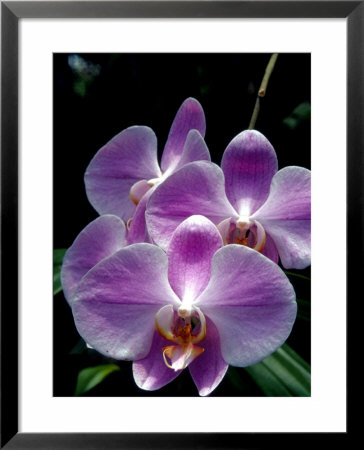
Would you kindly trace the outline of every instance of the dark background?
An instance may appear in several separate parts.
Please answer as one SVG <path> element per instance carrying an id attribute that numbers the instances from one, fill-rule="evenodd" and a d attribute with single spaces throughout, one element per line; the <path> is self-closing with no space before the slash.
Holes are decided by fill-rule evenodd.
<path id="1" fill-rule="evenodd" d="M 83 179 L 85 169 L 98 149 L 123 129 L 133 125 L 148 125 L 157 134 L 159 155 L 163 150 L 171 124 L 180 105 L 188 97 L 195 97 L 204 108 L 207 126 L 205 139 L 213 161 L 219 165 L 224 150 L 233 137 L 248 127 L 259 87 L 271 54 L 54 54 L 54 146 L 53 150 L 54 172 L 54 248 L 68 248 L 81 230 L 98 215 L 87 200 Z M 262 99 L 260 113 L 255 127 L 267 137 L 277 152 L 279 168 L 294 165 L 310 168 L 310 120 L 301 120 L 293 130 L 283 122 L 299 104 L 310 101 L 311 64 L 309 54 L 280 54 L 268 86 L 266 97 Z M 73 396 L 78 372 L 83 368 L 110 362 L 95 351 L 84 349 L 74 325 L 71 311 L 61 292 L 54 297 L 54 396 Z M 122 367 L 86 395 L 111 396 L 196 396 L 197 391 L 187 369 L 164 389 L 153 392 L 137 389 L 132 377 L 131 362 L 116 362 Z M 259 396 L 263 394 L 244 369 L 230 369 L 212 396 L 229 396 L 234 395 Z M 310 363 L 310 321 L 297 319 L 287 343 L 306 360 Z M 298 298 L 310 300 L 310 283 L 291 278 Z M 309 276 L 310 269 L 298 272 Z M 235 383 L 238 375 L 239 386 Z"/>

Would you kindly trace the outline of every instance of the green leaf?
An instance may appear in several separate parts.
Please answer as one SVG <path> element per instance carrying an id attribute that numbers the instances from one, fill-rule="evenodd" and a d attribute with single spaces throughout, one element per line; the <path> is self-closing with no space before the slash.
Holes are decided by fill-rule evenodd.
<path id="1" fill-rule="evenodd" d="M 93 388 L 99 384 L 109 375 L 113 372 L 120 370 L 120 366 L 113 364 L 106 364 L 93 367 L 86 368 L 80 371 L 78 375 L 77 383 L 74 396 L 79 396 L 83 394 Z"/>
<path id="2" fill-rule="evenodd" d="M 305 361 L 292 349 L 286 343 L 282 347 L 259 363 L 246 368 L 246 370 L 262 390 L 268 396 L 310 396 L 311 389 L 310 374 L 310 365 Z"/>
<path id="3" fill-rule="evenodd" d="M 246 396 L 250 396 L 251 394 L 252 387 L 256 389 L 256 386 L 252 385 L 252 381 L 249 376 L 244 370 L 243 368 L 239 368 L 231 366 L 229 366 L 227 371 L 226 376 L 233 388 L 239 395 Z"/>
<path id="4" fill-rule="evenodd" d="M 312 280 L 308 277 L 304 275 L 297 273 L 289 271 L 284 270 L 284 273 L 288 276 L 299 278 L 307 281 L 311 281 Z"/>
<path id="5" fill-rule="evenodd" d="M 303 102 L 296 107 L 289 116 L 284 119 L 282 122 L 292 130 L 296 129 L 301 123 L 305 121 L 310 119 L 311 115 L 311 108 L 310 103 L 306 102 Z"/>
<path id="6" fill-rule="evenodd" d="M 311 313 L 310 315 L 311 309 L 311 305 L 310 301 L 305 300 L 296 298 L 298 299 L 296 299 L 298 307 L 297 316 L 299 318 L 306 321 L 310 321 L 311 317 Z"/>
<path id="7" fill-rule="evenodd" d="M 62 287 L 60 277 L 60 273 L 62 265 L 64 255 L 67 249 L 54 249 L 53 252 L 53 294 L 55 295 L 62 290 Z"/>
<path id="8" fill-rule="evenodd" d="M 72 349 L 70 352 L 70 354 L 82 354 L 87 348 L 87 346 L 85 342 L 82 338 L 80 338 L 77 343 Z"/>

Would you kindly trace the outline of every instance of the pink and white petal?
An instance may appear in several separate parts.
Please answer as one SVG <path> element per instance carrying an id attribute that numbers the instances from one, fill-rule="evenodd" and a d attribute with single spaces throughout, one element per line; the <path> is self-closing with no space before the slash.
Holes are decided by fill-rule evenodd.
<path id="1" fill-rule="evenodd" d="M 139 202 L 137 206 L 133 217 L 129 223 L 129 229 L 127 235 L 127 240 L 128 244 L 138 243 L 143 242 L 147 242 L 152 243 L 147 230 L 145 216 L 146 206 L 149 199 L 154 189 L 155 188 L 150 188 L 144 195 Z"/>
<path id="2" fill-rule="evenodd" d="M 224 360 L 231 365 L 243 367 L 257 363 L 274 351 L 283 344 L 289 335 L 295 321 L 297 308 L 294 290 L 288 279 L 278 265 L 254 250 L 247 247 L 232 244 L 224 247 L 216 252 L 213 258 L 210 283 L 195 303 L 214 323 L 220 335 L 221 350 Z"/>
<path id="3" fill-rule="evenodd" d="M 221 236 L 216 227 L 212 222 L 203 216 L 194 215 L 184 221 L 178 226 L 173 234 L 168 250 L 168 276 L 171 287 L 183 302 L 191 303 L 205 288 L 210 278 L 211 270 L 211 261 L 214 254 L 223 244 Z"/>
<path id="4" fill-rule="evenodd" d="M 278 251 L 274 242 L 272 238 L 267 234 L 266 233 L 266 238 L 264 247 L 261 253 L 268 258 L 278 264 L 279 258 Z"/>
<path id="5" fill-rule="evenodd" d="M 300 220 L 290 221 L 284 220 L 280 221 L 274 220 L 276 221 L 265 221 L 264 226 L 267 231 L 274 241 L 283 267 L 287 269 L 303 269 L 307 267 L 311 264 L 311 220 Z"/>
<path id="6" fill-rule="evenodd" d="M 204 139 L 198 130 L 191 130 L 188 134 L 184 145 L 182 154 L 179 160 L 176 160 L 176 166 L 171 165 L 168 170 L 168 172 L 175 171 L 187 164 L 191 162 L 203 160 L 207 161 L 211 160 L 210 154 Z"/>
<path id="7" fill-rule="evenodd" d="M 112 215 L 104 215 L 96 219 L 86 226 L 80 233 L 65 254 L 61 271 L 61 281 L 65 297 L 72 306 L 74 292 L 81 278 L 95 265 L 105 258 L 111 255 L 120 249 L 125 245 L 125 226 L 123 222 L 119 217 Z"/>
<path id="8" fill-rule="evenodd" d="M 170 287 L 167 276 L 167 258 L 164 252 L 156 246 L 145 243 L 131 245 L 120 250 L 108 258 L 103 260 L 86 274 L 79 284 L 74 300 L 73 311 L 76 326 L 81 336 L 97 351 L 112 358 L 134 360 L 146 357 L 150 349 L 155 328 L 154 321 L 155 315 L 160 308 L 167 304 L 180 305 L 180 302 Z"/>
<path id="9" fill-rule="evenodd" d="M 210 219 L 214 224 L 218 224 L 225 218 L 238 215 L 230 204 L 225 194 L 223 173 L 217 165 L 207 161 L 197 161 L 186 165 L 174 173 L 158 186 L 151 196 L 147 205 L 146 220 L 149 233 L 155 243 L 166 250 L 174 231 L 181 222 L 192 215 L 202 215 Z"/>
<path id="10" fill-rule="evenodd" d="M 161 172 L 157 160 L 157 141 L 153 130 L 144 126 L 135 126 L 126 129 L 117 135 L 98 151 L 86 169 L 85 178 L 86 193 L 90 202 L 99 214 L 105 214 L 109 213 L 117 215 L 125 221 L 132 217 L 135 207 L 129 195 L 131 187 L 139 180 L 147 180 L 161 176 Z"/>
<path id="11" fill-rule="evenodd" d="M 166 366 L 163 357 L 163 348 L 171 344 L 171 342 L 165 339 L 155 331 L 153 337 L 153 342 L 149 354 L 144 358 L 133 362 L 133 373 L 134 379 L 138 387 L 145 390 L 152 391 L 160 389 L 169 383 L 179 375 L 181 371 L 176 371 Z"/>
<path id="12" fill-rule="evenodd" d="M 163 172 L 167 171 L 171 166 L 175 166 L 182 153 L 187 136 L 190 130 L 194 129 L 199 131 L 204 138 L 206 128 L 204 112 L 199 102 L 193 98 L 187 98 L 182 104 L 178 111 L 172 124 L 166 144 L 162 155 L 161 166 Z"/>
<path id="13" fill-rule="evenodd" d="M 190 373 L 199 392 L 199 396 L 207 396 L 217 387 L 222 380 L 228 368 L 228 364 L 224 360 L 221 354 L 219 334 L 216 327 L 210 319 L 206 317 L 207 323 L 207 331 L 205 339 L 198 344 L 204 348 L 204 352 L 193 361 L 189 366 Z"/>
<path id="14" fill-rule="evenodd" d="M 255 130 L 246 130 L 237 135 L 230 143 L 227 147 L 223 155 L 221 166 L 225 176 L 226 195 L 231 203 L 241 216 L 249 216 L 257 210 L 264 202 L 268 197 L 271 180 L 277 170 L 278 166 L 277 158 L 274 149 L 268 140 L 259 132 Z"/>
<path id="15" fill-rule="evenodd" d="M 253 218 L 259 220 L 268 234 L 272 237 L 278 250 L 282 265 L 286 268 L 292 268 L 301 269 L 306 267 L 310 264 L 311 258 L 310 242 L 311 232 L 311 172 L 307 169 L 300 167 L 291 166 L 280 170 L 273 178 L 269 197 L 262 207 L 253 215 Z"/>

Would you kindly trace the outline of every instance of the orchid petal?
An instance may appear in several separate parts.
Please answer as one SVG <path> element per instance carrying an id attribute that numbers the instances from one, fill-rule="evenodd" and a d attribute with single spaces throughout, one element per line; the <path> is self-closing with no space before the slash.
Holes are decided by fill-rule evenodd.
<path id="1" fill-rule="evenodd" d="M 199 344 L 206 350 L 189 365 L 189 370 L 194 382 L 198 389 L 201 396 L 207 396 L 215 389 L 222 380 L 227 370 L 228 365 L 223 359 L 221 354 L 219 334 L 213 322 L 207 318 L 207 333 L 205 339 Z"/>
<path id="2" fill-rule="evenodd" d="M 149 353 L 145 358 L 133 362 L 133 373 L 134 379 L 138 387 L 145 390 L 152 391 L 159 389 L 169 383 L 178 376 L 181 371 L 175 371 L 166 366 L 163 357 L 163 348 L 169 345 L 170 341 L 166 340 L 155 331 L 153 338 L 152 346 Z"/>
<path id="3" fill-rule="evenodd" d="M 311 260 L 310 240 L 311 232 L 311 192 L 310 188 L 311 176 L 311 172 L 307 169 L 300 167 L 291 166 L 280 170 L 273 178 L 270 193 L 268 198 L 264 205 L 253 215 L 253 218 L 259 220 L 276 245 L 282 264 L 286 268 L 291 268 L 302 269 L 308 266 Z"/>
<path id="4" fill-rule="evenodd" d="M 155 134 L 150 128 L 143 126 L 135 126 L 126 129 L 117 135 L 98 151 L 86 169 L 85 178 L 86 192 L 90 202 L 99 214 L 114 214 L 120 217 L 125 221 L 132 217 L 135 207 L 129 195 L 131 187 L 139 180 L 147 180 L 162 176 L 158 165 L 157 156 L 157 142 Z"/>
<path id="5" fill-rule="evenodd" d="M 175 166 L 178 160 L 181 156 L 188 133 L 192 129 L 198 130 L 204 138 L 206 128 L 204 112 L 199 102 L 193 98 L 187 98 L 182 104 L 178 111 L 172 124 L 162 157 L 161 166 L 163 172 L 167 171 L 171 166 Z"/>
<path id="6" fill-rule="evenodd" d="M 220 335 L 221 350 L 224 360 L 231 365 L 243 367 L 257 363 L 281 346 L 289 335 L 296 317 L 297 306 L 295 300 L 295 293 L 291 284 L 279 266 L 256 251 L 247 247 L 232 244 L 224 247 L 217 251 L 213 257 L 210 282 L 204 291 L 195 303 L 214 323 Z"/>
<path id="7" fill-rule="evenodd" d="M 81 278 L 94 266 L 99 262 L 117 251 L 123 247 L 125 243 L 125 225 L 119 217 L 112 215 L 104 215 L 94 220 L 82 230 L 64 256 L 61 272 L 61 279 L 64 295 L 68 302 L 72 305 L 74 293 Z"/>
<path id="8" fill-rule="evenodd" d="M 210 219 L 213 223 L 217 224 L 227 217 L 237 215 L 227 199 L 225 192 L 223 171 L 216 165 L 207 161 L 199 161 L 187 164 L 167 178 L 163 183 L 158 186 L 149 200 L 146 213 L 146 220 L 149 233 L 155 243 L 165 249 L 168 245 L 174 231 L 181 222 L 192 215 L 202 215 Z"/>
<path id="9" fill-rule="evenodd" d="M 180 224 L 176 229 L 172 237 L 167 254 L 169 263 L 168 270 L 168 276 L 171 287 L 183 302 L 190 303 L 204 290 L 210 278 L 212 255 L 223 245 L 221 237 L 215 225 L 209 220 L 202 216 L 192 216 Z"/>
<path id="10" fill-rule="evenodd" d="M 276 154 L 271 144 L 262 134 L 255 130 L 246 130 L 239 134 L 230 142 L 223 155 L 221 166 L 225 176 L 226 195 L 233 206 L 242 216 L 249 216 L 261 206 L 268 196 L 270 184 L 273 176 L 276 172 L 278 166 Z"/>
<path id="11" fill-rule="evenodd" d="M 167 276 L 167 257 L 161 249 L 151 244 L 142 243 L 131 245 L 120 250 L 91 269 L 81 281 L 76 292 L 73 309 L 76 326 L 81 336 L 95 349 L 105 355 L 118 359 L 128 359 L 132 360 L 141 359 L 147 356 L 151 346 L 153 334 L 155 329 L 154 320 L 155 315 L 162 306 L 169 304 L 179 306 L 180 302 L 170 287 Z"/>
<path id="12" fill-rule="evenodd" d="M 198 130 L 191 130 L 188 134 L 184 145 L 182 154 L 179 160 L 177 161 L 175 166 L 170 166 L 168 171 L 175 171 L 187 164 L 191 162 L 204 160 L 209 162 L 211 159 L 209 151 L 203 137 L 201 135 Z"/>

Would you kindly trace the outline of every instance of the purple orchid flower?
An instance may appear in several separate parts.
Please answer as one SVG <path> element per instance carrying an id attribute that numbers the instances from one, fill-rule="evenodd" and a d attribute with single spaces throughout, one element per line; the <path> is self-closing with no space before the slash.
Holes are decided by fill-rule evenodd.
<path id="1" fill-rule="evenodd" d="M 85 178 L 86 193 L 90 202 L 99 214 L 112 214 L 121 217 L 128 225 L 129 232 L 127 238 L 128 243 L 149 241 L 145 224 L 145 209 L 147 201 L 155 187 L 164 181 L 167 177 L 187 163 L 199 160 L 210 160 L 210 155 L 203 138 L 205 133 L 205 118 L 203 110 L 198 101 L 192 98 L 187 98 L 181 105 L 172 124 L 161 160 L 161 167 L 159 167 L 157 156 L 157 139 L 153 130 L 145 126 L 132 126 L 119 133 L 97 152 L 86 169 Z"/>
<path id="2" fill-rule="evenodd" d="M 278 170 L 277 156 L 271 144 L 262 134 L 254 130 L 241 132 L 232 140 L 224 152 L 221 165 L 222 169 L 210 162 L 197 162 L 191 163 L 182 168 L 156 189 L 147 204 L 146 219 L 149 233 L 155 243 L 166 250 L 174 231 L 181 221 L 193 214 L 200 214 L 209 218 L 218 228 L 225 244 L 233 243 L 246 245 L 260 252 L 277 263 L 279 256 L 283 267 L 301 269 L 307 267 L 311 260 L 310 241 L 311 232 L 310 191 L 311 172 L 305 168 L 292 166 Z"/>
<path id="3" fill-rule="evenodd" d="M 133 373 L 136 384 L 144 390 L 157 390 L 173 380 L 187 366 L 201 396 L 209 395 L 222 380 L 229 364 L 242 367 L 257 363 L 282 345 L 290 333 L 296 316 L 296 305 L 294 289 L 279 266 L 252 249 L 237 245 L 223 246 L 222 238 L 214 224 L 203 216 L 193 216 L 181 223 L 174 232 L 167 254 L 160 247 L 147 243 L 139 243 L 127 246 L 113 253 L 113 239 L 105 240 L 105 223 L 114 223 L 118 229 L 116 220 L 109 218 L 100 218 L 97 227 L 83 235 L 84 242 L 69 255 L 68 268 L 72 266 L 75 273 L 72 283 L 72 308 L 76 326 L 81 336 L 97 351 L 109 357 L 133 361 Z M 103 259 L 82 275 L 77 264 L 82 253 L 83 261 L 96 260 L 111 251 L 111 255 Z M 105 249 L 94 250 L 86 245 L 89 238 L 94 239 L 99 232 L 101 237 L 98 242 L 108 242 Z"/>
<path id="4" fill-rule="evenodd" d="M 122 248 L 127 245 L 126 236 L 126 228 L 124 222 L 118 217 L 114 215 L 104 215 L 97 218 L 86 226 L 79 234 L 64 255 L 61 271 L 61 282 L 64 295 L 69 304 L 72 306 L 75 292 L 79 283 L 84 275 L 98 263 Z"/>

